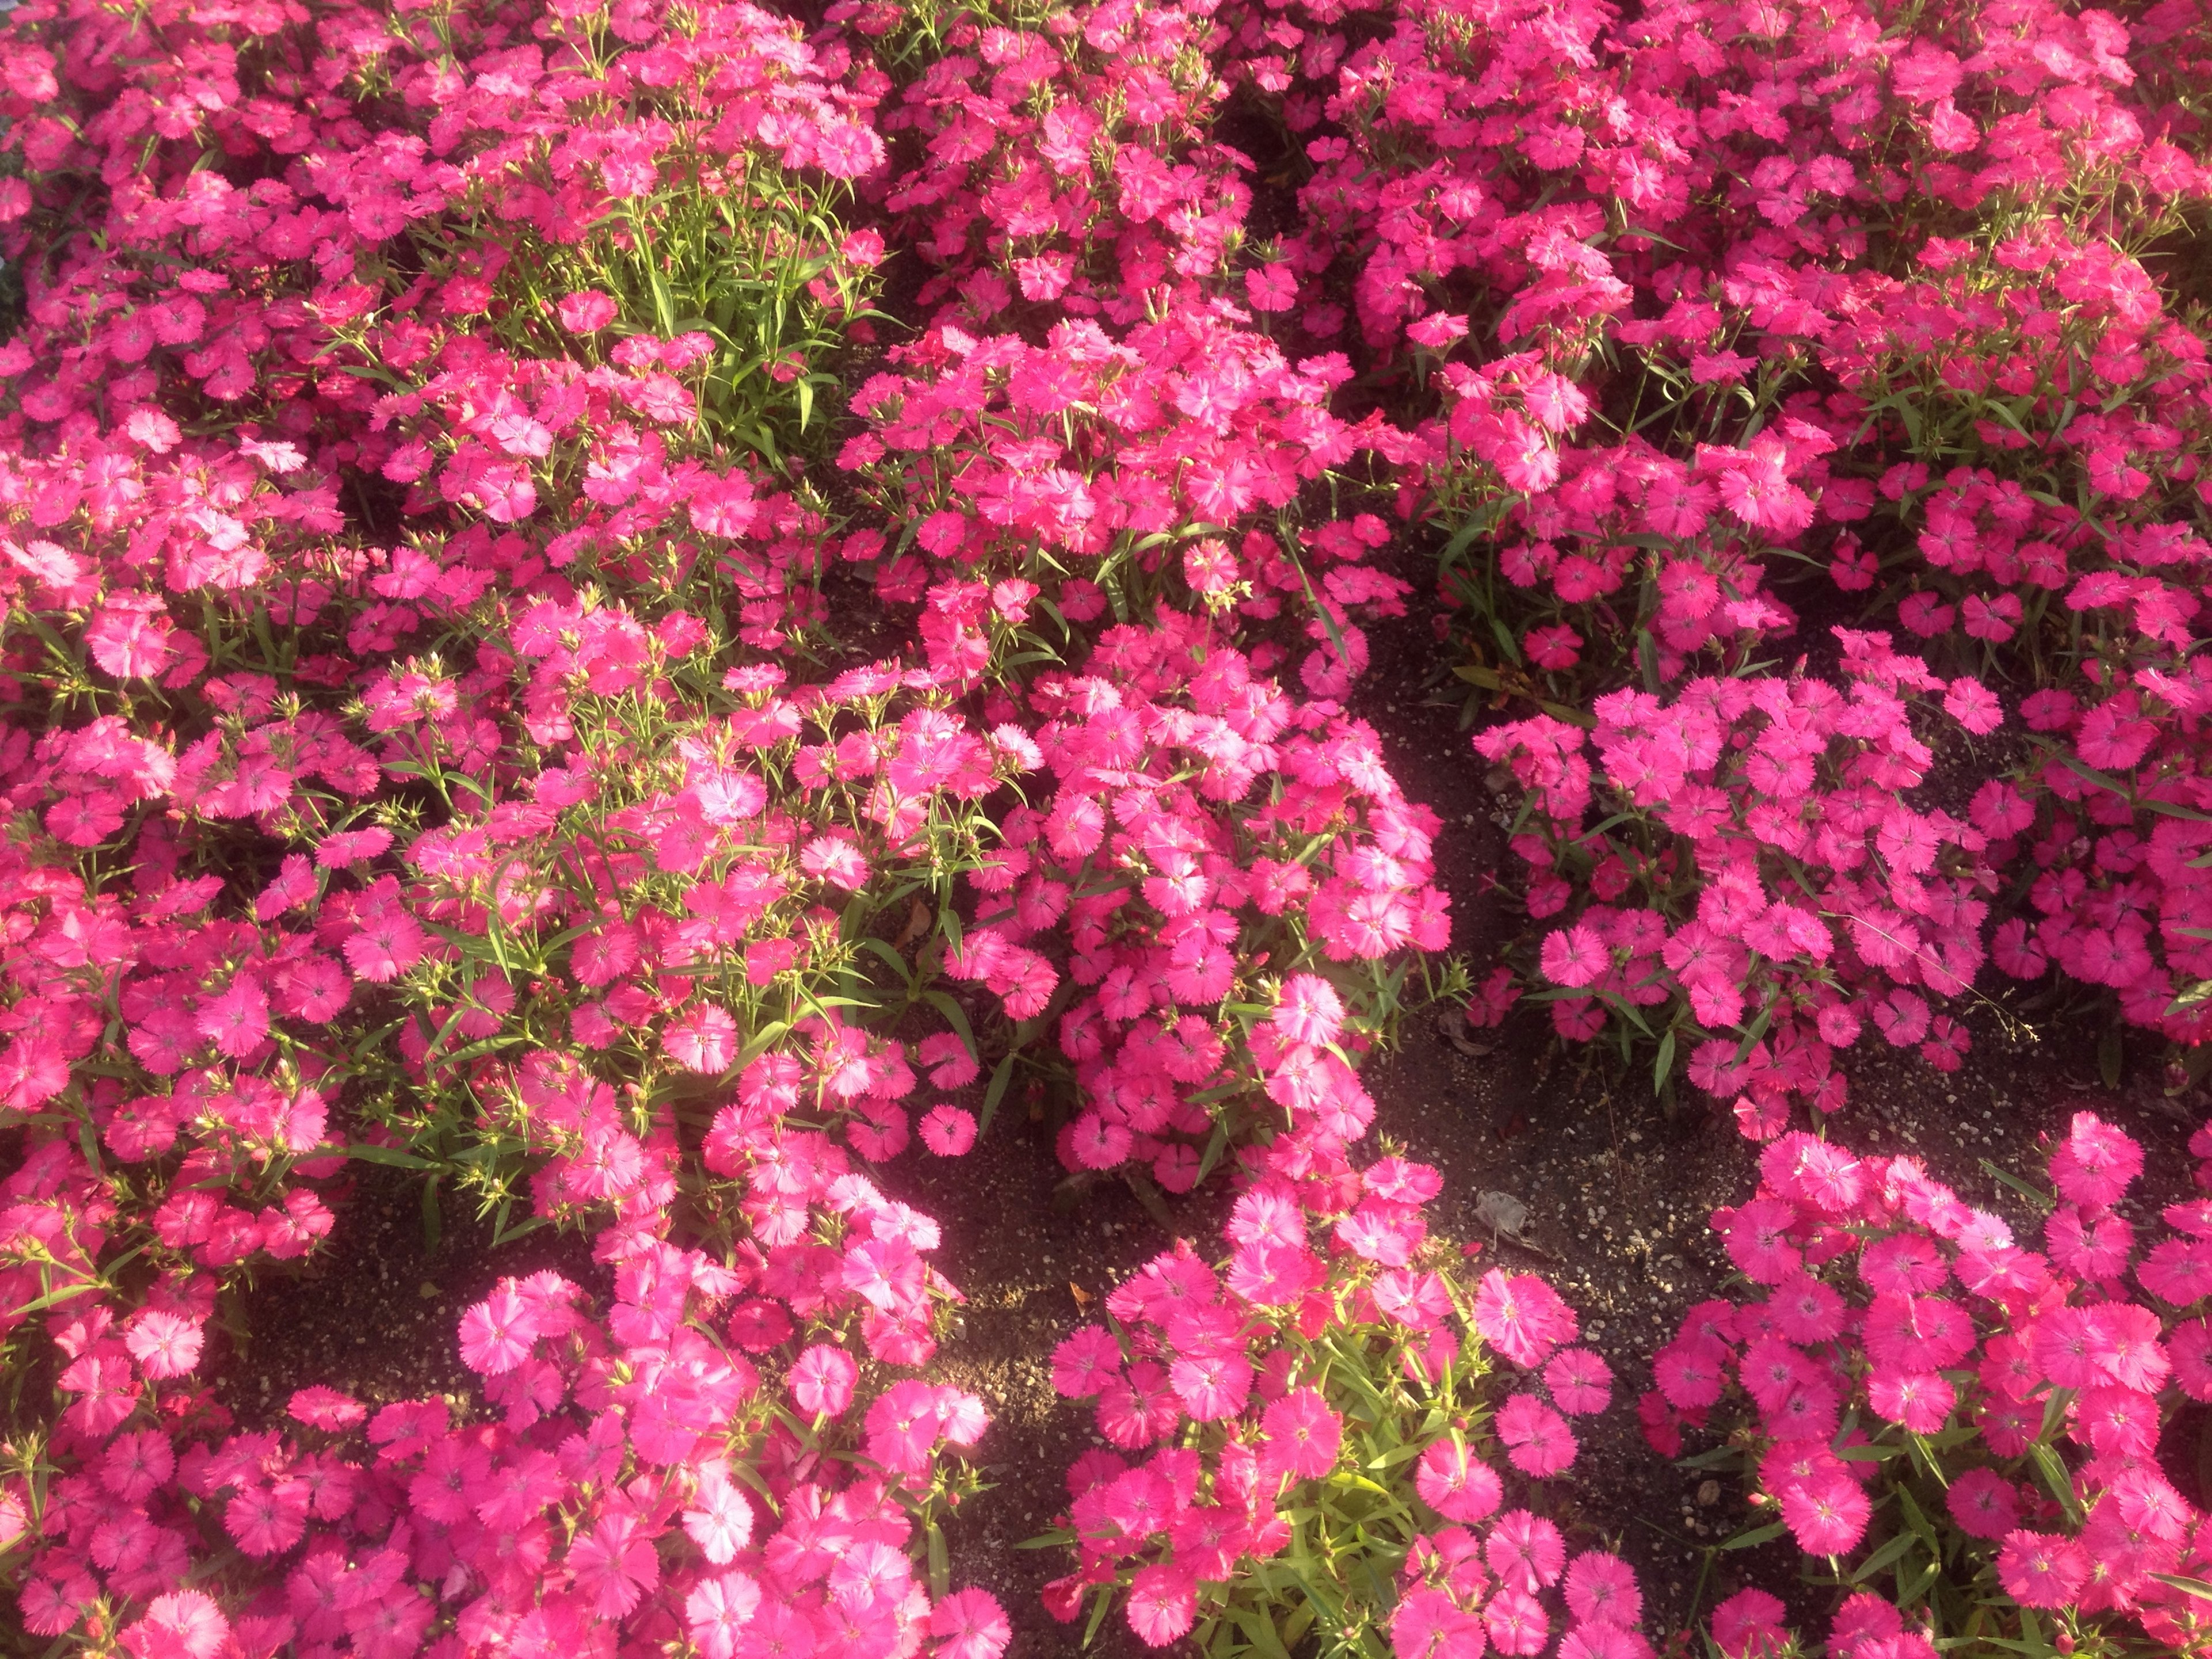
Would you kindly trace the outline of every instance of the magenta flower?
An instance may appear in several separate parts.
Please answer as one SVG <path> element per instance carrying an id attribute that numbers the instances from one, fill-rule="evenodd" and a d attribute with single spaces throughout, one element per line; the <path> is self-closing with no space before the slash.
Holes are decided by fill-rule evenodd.
<path id="1" fill-rule="evenodd" d="M 940 1644 L 933 1650 L 935 1659 L 998 1659 L 1011 1641 L 1011 1627 L 1000 1604 L 988 1591 L 969 1587 L 939 1600 L 932 1613 L 929 1631 Z"/>
<path id="2" fill-rule="evenodd" d="M 744 1572 L 731 1571 L 704 1577 L 689 1593 L 684 1602 L 685 1624 L 692 1642 L 706 1659 L 735 1659 L 744 1632 L 762 1603 L 762 1593 L 754 1580 Z"/>
<path id="3" fill-rule="evenodd" d="M 1155 1564 L 1140 1568 L 1132 1581 L 1126 1613 L 1131 1628 L 1147 1646 L 1164 1648 L 1190 1631 L 1196 1616 L 1196 1579 L 1188 1569 L 1175 1564 Z"/>
<path id="4" fill-rule="evenodd" d="M 1528 1369 L 1539 1367 L 1559 1345 L 1574 1340 L 1578 1328 L 1573 1312 L 1543 1280 L 1533 1275 L 1510 1275 L 1494 1269 L 1486 1273 L 1479 1285 L 1473 1310 L 1474 1323 L 1483 1340 L 1510 1362 Z"/>
<path id="5" fill-rule="evenodd" d="M 1872 1507 L 1863 1491 L 1847 1475 L 1816 1475 L 1787 1484 L 1778 1494 L 1783 1521 L 1808 1554 L 1838 1556 L 1854 1547 L 1865 1533 Z"/>
<path id="6" fill-rule="evenodd" d="M 1610 1402 L 1613 1373 L 1602 1357 L 1589 1348 L 1575 1348 L 1560 1351 L 1547 1363 L 1542 1375 L 1558 1410 L 1569 1415 L 1591 1415 L 1603 1412 Z"/>
<path id="7" fill-rule="evenodd" d="M 155 1597 L 141 1619 L 121 1632 L 120 1642 L 137 1659 L 215 1659 L 231 1635 L 230 1625 L 210 1596 L 197 1590 L 180 1590 Z"/>
<path id="8" fill-rule="evenodd" d="M 2063 1537 L 2023 1529 L 2007 1534 L 1997 1556 L 1996 1565 L 2000 1581 L 2006 1593 L 2027 1607 L 2061 1608 L 2074 1600 L 2089 1577 L 2094 1563 L 2082 1545 Z"/>
<path id="9" fill-rule="evenodd" d="M 1486 1629 L 1480 1614 L 1462 1609 L 1444 1590 L 1422 1584 L 1402 1595 L 1390 1619 L 1389 1632 L 1395 1659 L 1480 1659 L 1488 1644 Z"/>
<path id="10" fill-rule="evenodd" d="M 726 1011 L 712 1004 L 702 1002 L 665 1027 L 661 1037 L 662 1048 L 678 1064 L 692 1072 L 711 1075 L 727 1071 L 737 1055 L 739 1033 L 735 1021 Z"/>
<path id="11" fill-rule="evenodd" d="M 965 1109 L 943 1103 L 925 1113 L 918 1127 L 924 1144 L 934 1154 L 945 1157 L 962 1157 L 975 1145 L 978 1131 L 975 1115 Z"/>
<path id="12" fill-rule="evenodd" d="M 1301 1388 L 1269 1405 L 1261 1418 L 1263 1437 L 1272 1467 L 1295 1478 L 1317 1478 L 1331 1472 L 1335 1465 L 1341 1439 L 1341 1423 L 1316 1389 Z"/>
<path id="13" fill-rule="evenodd" d="M 1415 1485 L 1421 1499 L 1449 1520 L 1470 1523 L 1481 1521 L 1495 1512 L 1502 1498 L 1502 1485 L 1495 1471 L 1474 1457 L 1464 1441 L 1448 1437 L 1431 1443 L 1423 1452 L 1415 1468 Z"/>
<path id="14" fill-rule="evenodd" d="M 1509 1460 L 1524 1474 L 1537 1478 L 1549 1477 L 1571 1467 L 1577 1453 L 1577 1443 L 1564 1418 L 1530 1394 L 1516 1394 L 1498 1411 L 1495 1422 L 1497 1432 L 1508 1449 Z"/>

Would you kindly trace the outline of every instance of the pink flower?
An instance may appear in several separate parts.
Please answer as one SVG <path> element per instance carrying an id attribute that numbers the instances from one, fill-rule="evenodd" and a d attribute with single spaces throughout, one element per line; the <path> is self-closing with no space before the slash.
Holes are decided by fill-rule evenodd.
<path id="1" fill-rule="evenodd" d="M 1502 1484 L 1496 1472 L 1475 1458 L 1464 1441 L 1449 1436 L 1433 1442 L 1423 1451 L 1415 1470 L 1415 1485 L 1421 1499 L 1449 1520 L 1472 1523 L 1484 1519 L 1497 1510 L 1502 1497 Z"/>
<path id="2" fill-rule="evenodd" d="M 695 1506 L 683 1512 L 684 1528 L 712 1565 L 725 1565 L 750 1541 L 753 1522 L 752 1508 L 743 1492 L 731 1482 L 726 1464 L 719 1458 L 709 1458 L 699 1464 Z"/>
<path id="3" fill-rule="evenodd" d="M 1586 925 L 1581 924 L 1554 931 L 1546 936 L 1540 955 L 1540 966 L 1546 977 L 1557 984 L 1574 989 L 1590 985 L 1601 977 L 1611 964 L 1611 953 L 1595 931 Z"/>
<path id="4" fill-rule="evenodd" d="M 1462 1610 L 1444 1590 L 1428 1585 L 1419 1585 L 1403 1595 L 1391 1617 L 1389 1630 L 1395 1659 L 1480 1659 L 1487 1645 L 1487 1636 L 1479 1614 Z"/>
<path id="5" fill-rule="evenodd" d="M 595 289 L 570 292 L 558 303 L 557 313 L 562 326 L 573 334 L 583 335 L 598 331 L 614 320 L 618 313 L 617 303 L 607 295 Z"/>
<path id="6" fill-rule="evenodd" d="M 911 1580 L 912 1565 L 904 1552 L 884 1540 L 878 1539 L 856 1541 L 837 1555 L 828 1577 L 828 1589 L 836 1602 L 856 1613 L 895 1603 L 902 1597 Z"/>
<path id="7" fill-rule="evenodd" d="M 1242 1410 L 1249 1392 L 1253 1376 L 1252 1366 L 1243 1358 L 1228 1355 L 1178 1358 L 1170 1365 L 1170 1382 L 1193 1421 L 1212 1421 L 1232 1416 Z"/>
<path id="8" fill-rule="evenodd" d="M 940 1644 L 933 1651 L 933 1659 L 997 1659 L 1011 1641 L 1011 1626 L 1000 1604 L 988 1590 L 968 1587 L 939 1601 L 931 1614 L 929 1632 Z"/>
<path id="9" fill-rule="evenodd" d="M 1555 1524 L 1523 1509 L 1500 1516 L 1485 1545 L 1486 1559 L 1504 1584 L 1531 1595 L 1558 1582 L 1565 1562 L 1564 1541 Z"/>
<path id="10" fill-rule="evenodd" d="M 1270 1012 L 1269 1020 L 1286 1042 L 1321 1048 L 1334 1041 L 1341 1028 L 1345 1007 L 1334 987 L 1316 975 L 1301 974 L 1291 976 L 1282 988 L 1277 1006 Z"/>
<path id="11" fill-rule="evenodd" d="M 199 1591 L 184 1590 L 161 1595 L 149 1603 L 143 1617 L 123 1632 L 120 1643 L 137 1659 L 215 1659 L 231 1635 L 231 1627 L 212 1598 Z"/>
<path id="12" fill-rule="evenodd" d="M 1567 1570 L 1564 1594 L 1571 1612 L 1578 1621 L 1605 1625 L 1625 1630 L 1635 1627 L 1642 1613 L 1642 1597 L 1632 1567 L 1615 1554 L 1587 1550 L 1577 1557 Z"/>
<path id="13" fill-rule="evenodd" d="M 1900 1425 L 1911 1432 L 1930 1436 L 1942 1431 L 1956 1401 L 1953 1386 L 1939 1374 L 1929 1372 L 1909 1373 L 1879 1372 L 1869 1379 L 1869 1401 L 1874 1410 L 1887 1420 Z"/>
<path id="14" fill-rule="evenodd" d="M 173 1313 L 150 1310 L 139 1315 L 125 1334 L 125 1344 L 147 1378 L 157 1381 L 185 1376 L 196 1368 L 205 1337 L 201 1323 Z"/>
<path id="15" fill-rule="evenodd" d="M 945 1157 L 958 1157 L 965 1154 L 974 1145 L 979 1130 L 973 1113 L 948 1104 L 942 1104 L 929 1109 L 920 1121 L 920 1133 L 924 1143 L 933 1154 Z"/>
<path id="16" fill-rule="evenodd" d="M 1164 1648 L 1186 1634 L 1195 1622 L 1197 1580 L 1189 1569 L 1178 1564 L 1154 1564 L 1139 1569 L 1132 1581 L 1126 1613 L 1131 1628 L 1147 1646 Z"/>
<path id="17" fill-rule="evenodd" d="M 728 1012 L 714 1004 L 701 1003 L 669 1024 L 661 1034 L 661 1045 L 669 1056 L 690 1072 L 711 1075 L 726 1071 L 734 1060 L 739 1046 L 737 1023 Z"/>
<path id="18" fill-rule="evenodd" d="M 1540 1365 L 1559 1344 L 1572 1341 L 1578 1329 L 1574 1313 L 1542 1279 L 1534 1275 L 1511 1275 L 1494 1269 L 1486 1273 L 1478 1287 L 1474 1310 L 1474 1324 L 1483 1340 L 1512 1363 L 1531 1370 Z"/>
<path id="19" fill-rule="evenodd" d="M 1247 298 L 1255 311 L 1271 313 L 1289 312 L 1296 304 L 1297 280 L 1283 264 L 1273 264 L 1257 266 L 1245 272 Z"/>
<path id="20" fill-rule="evenodd" d="M 272 1556 L 289 1549 L 304 1535 L 308 1497 L 294 1481 L 275 1490 L 257 1486 L 240 1492 L 224 1507 L 224 1526 L 242 1553 L 252 1557 Z"/>
<path id="21" fill-rule="evenodd" d="M 176 1464 L 173 1451 L 167 1437 L 156 1430 L 118 1435 L 110 1443 L 101 1461 L 100 1477 L 101 1485 L 127 1504 L 140 1504 L 169 1480 Z M 0 1540 L 13 1542 L 4 1525 L 0 1524 Z M 6 1511 L 3 1518 L 21 1520 L 20 1512 Z"/>
<path id="22" fill-rule="evenodd" d="M 2094 1565 L 2088 1553 L 2078 1543 L 2067 1538 L 2023 1529 L 2008 1533 L 1997 1556 L 1996 1569 L 2004 1590 L 2024 1607 L 2057 1609 L 2073 1601 L 2088 1579 Z"/>
<path id="23" fill-rule="evenodd" d="M 787 1386 L 794 1401 L 809 1415 L 838 1417 L 850 1406 L 858 1378 L 858 1365 L 849 1352 L 836 1345 L 824 1343 L 810 1346 L 797 1358 L 787 1377 Z"/>
<path id="24" fill-rule="evenodd" d="M 510 1280 L 502 1283 L 483 1301 L 474 1305 L 463 1316 L 459 1332 L 464 1363 L 483 1376 L 497 1376 L 513 1370 L 528 1358 L 541 1330 L 538 1316 Z"/>
<path id="25" fill-rule="evenodd" d="M 2087 1207 L 2105 1207 L 2117 1202 L 2143 1170 L 2143 1150 L 2132 1138 L 2086 1110 L 2074 1115 L 2068 1138 L 2052 1154 L 2049 1166 L 2051 1182 L 2068 1200 Z"/>
<path id="26" fill-rule="evenodd" d="M 1955 1522 L 1972 1536 L 1993 1540 L 2005 1538 L 2017 1524 L 2018 1497 L 2014 1487 L 1993 1470 L 1978 1468 L 1954 1478 L 1947 1494 L 1948 1507 Z"/>
<path id="27" fill-rule="evenodd" d="M 659 1580 L 659 1561 L 652 1537 L 636 1516 L 620 1512 L 604 1515 L 588 1534 L 577 1538 L 569 1547 L 566 1560 L 576 1589 L 591 1601 L 601 1619 L 614 1620 L 626 1616 Z"/>
<path id="28" fill-rule="evenodd" d="M 1536 1478 L 1548 1477 L 1571 1467 L 1577 1453 L 1577 1443 L 1564 1418 L 1529 1394 L 1516 1394 L 1499 1411 L 1494 1422 L 1498 1434 L 1508 1448 L 1509 1460 L 1522 1473 Z"/>
<path id="29" fill-rule="evenodd" d="M 1857 1484 L 1846 1475 L 1815 1476 L 1788 1484 L 1778 1494 L 1782 1518 L 1804 1551 L 1815 1555 L 1838 1555 L 1854 1547 L 1864 1534 L 1871 1512 L 1871 1504 Z"/>
<path id="30" fill-rule="evenodd" d="M 1500 1588 L 1484 1607 L 1483 1619 L 1492 1645 L 1499 1654 L 1522 1656 L 1541 1653 L 1549 1638 L 1549 1620 L 1540 1602 L 1532 1595 L 1513 1587 Z"/>
<path id="31" fill-rule="evenodd" d="M 1781 1651 L 1788 1639 L 1783 1623 L 1786 1609 L 1778 1598 L 1758 1589 L 1745 1589 L 1715 1607 L 1709 1628 L 1715 1644 L 1727 1659 L 1761 1659 Z"/>
<path id="32" fill-rule="evenodd" d="M 1544 1369 L 1544 1380 L 1559 1410 L 1570 1415 L 1591 1415 L 1604 1412 L 1610 1401 L 1613 1375 L 1605 1360 L 1593 1350 L 1575 1347 L 1555 1354 Z"/>
<path id="33" fill-rule="evenodd" d="M 1108 1378 L 1119 1375 L 1123 1359 L 1119 1346 L 1109 1333 L 1096 1326 L 1085 1326 L 1062 1340 L 1054 1350 L 1052 1363 L 1054 1388 L 1063 1397 L 1079 1399 L 1095 1395 Z"/>
<path id="34" fill-rule="evenodd" d="M 1112 1169 L 1127 1159 L 1133 1141 L 1129 1129 L 1122 1124 L 1109 1122 L 1096 1111 L 1083 1113 L 1066 1132 L 1067 1149 L 1074 1167 L 1093 1170 Z"/>
<path id="35" fill-rule="evenodd" d="M 855 893 L 866 885 L 870 872 L 866 860 L 849 837 L 833 832 L 815 836 L 800 853 L 800 866 L 809 876 Z"/>
<path id="36" fill-rule="evenodd" d="M 684 1606 L 686 1625 L 692 1641 L 705 1659 L 734 1659 L 746 1628 L 762 1603 L 762 1594 L 757 1583 L 744 1572 L 732 1571 L 705 1577 L 689 1592 Z"/>
<path id="37" fill-rule="evenodd" d="M 1261 1427 L 1272 1468 L 1297 1478 L 1317 1478 L 1330 1473 L 1335 1466 L 1341 1438 L 1341 1423 L 1317 1390 L 1310 1387 L 1297 1389 L 1270 1405 L 1262 1414 Z"/>

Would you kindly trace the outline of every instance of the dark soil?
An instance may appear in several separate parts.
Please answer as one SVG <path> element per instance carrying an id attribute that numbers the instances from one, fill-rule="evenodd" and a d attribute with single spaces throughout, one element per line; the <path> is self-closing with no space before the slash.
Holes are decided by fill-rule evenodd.
<path id="1" fill-rule="evenodd" d="M 459 1359 L 457 1325 L 463 1310 L 488 1294 L 497 1279 L 552 1268 L 603 1298 L 611 1291 L 611 1275 L 592 1261 L 588 1240 L 544 1228 L 494 1250 L 494 1230 L 451 1198 L 441 1206 L 435 1243 L 425 1224 L 420 1179 L 409 1171 L 362 1164 L 349 1194 L 331 1194 L 338 1224 L 312 1261 L 290 1270 L 265 1271 L 231 1309 L 227 1332 L 230 1352 L 210 1366 L 217 1399 L 247 1429 L 282 1419 L 292 1391 L 314 1383 L 336 1388 L 374 1407 L 400 1400 L 473 1394 L 476 1378 Z"/>

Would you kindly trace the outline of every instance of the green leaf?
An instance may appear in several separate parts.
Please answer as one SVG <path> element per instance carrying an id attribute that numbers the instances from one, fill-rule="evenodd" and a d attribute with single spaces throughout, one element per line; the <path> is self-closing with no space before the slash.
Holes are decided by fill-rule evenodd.
<path id="1" fill-rule="evenodd" d="M 434 1170 L 442 1167 L 438 1162 L 423 1158 L 398 1149 L 368 1144 L 352 1144 L 343 1150 L 348 1158 L 396 1168 L 416 1170 Z"/>
<path id="2" fill-rule="evenodd" d="M 2074 1492 L 2071 1479 L 2053 1448 L 2040 1440 L 2030 1446 L 2030 1458 L 2045 1488 L 2065 1511 L 2070 1522 L 2077 1528 L 2082 1524 L 2083 1517 Z"/>
<path id="3" fill-rule="evenodd" d="M 928 1577 L 933 1598 L 941 1601 L 950 1593 L 949 1553 L 941 1527 L 933 1520 L 927 1528 L 927 1556 Z"/>
<path id="4" fill-rule="evenodd" d="M 1225 1152 L 1230 1139 L 1228 1127 L 1225 1122 L 1217 1120 L 1202 1156 L 1196 1184 L 1202 1184 Z"/>
<path id="5" fill-rule="evenodd" d="M 1653 1085 L 1655 1094 L 1662 1091 L 1670 1074 L 1676 1050 L 1676 1034 L 1674 1027 L 1669 1026 L 1661 1037 L 1654 1067 Z"/>
<path id="6" fill-rule="evenodd" d="M 1016 1054 L 1010 1052 L 1001 1060 L 993 1073 L 979 1115 L 978 1133 L 988 1129 L 1000 1103 L 1011 1082 L 1017 1057 Z"/>
<path id="7" fill-rule="evenodd" d="M 1899 1533 L 1859 1563 L 1850 1573 L 1850 1582 L 1863 1583 L 1902 1558 L 1918 1540 L 1915 1534 L 1909 1530 Z"/>
<path id="8" fill-rule="evenodd" d="M 1986 1158 L 1979 1159 L 1980 1168 L 1987 1174 L 2033 1206 L 2039 1212 L 2049 1213 L 2054 1207 L 2055 1200 L 2050 1193 L 2039 1190 Z"/>
<path id="9" fill-rule="evenodd" d="M 1718 1547 L 1722 1550 L 1730 1551 L 1755 1547 L 1781 1536 L 1786 1530 L 1786 1523 L 1778 1521 L 1745 1532 L 1740 1533 L 1722 1542 Z"/>

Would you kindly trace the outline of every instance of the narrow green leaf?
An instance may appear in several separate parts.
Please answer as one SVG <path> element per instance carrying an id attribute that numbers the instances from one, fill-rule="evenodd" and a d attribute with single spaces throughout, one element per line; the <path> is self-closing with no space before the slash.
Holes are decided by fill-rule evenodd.
<path id="1" fill-rule="evenodd" d="M 995 1069 L 989 1083 L 979 1116 L 978 1133 L 988 1130 L 994 1117 L 997 1109 L 1011 1082 L 1017 1056 L 1011 1052 L 1003 1058 Z"/>
<path id="2" fill-rule="evenodd" d="M 1723 1541 L 1718 1547 L 1723 1550 L 1731 1551 L 1754 1547 L 1781 1536 L 1786 1529 L 1785 1523 L 1778 1521 L 1735 1535 Z"/>

